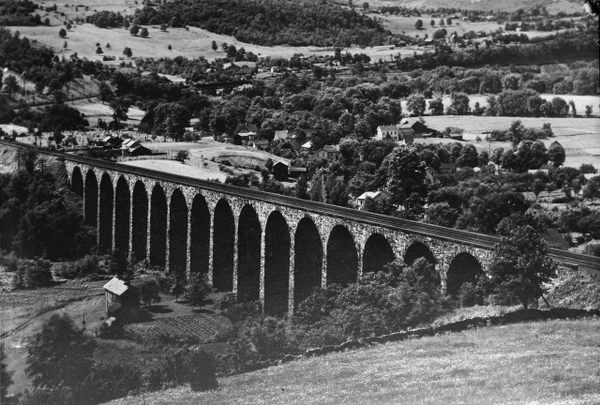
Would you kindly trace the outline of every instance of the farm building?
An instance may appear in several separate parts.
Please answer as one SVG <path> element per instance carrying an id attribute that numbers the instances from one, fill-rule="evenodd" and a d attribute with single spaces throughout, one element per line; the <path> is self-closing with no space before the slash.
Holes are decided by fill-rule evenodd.
<path id="1" fill-rule="evenodd" d="M 333 160 L 337 160 L 339 157 L 339 147 L 336 145 L 325 145 L 323 148 L 316 152 L 316 154 L 317 158 L 322 159 Z"/>
<path id="2" fill-rule="evenodd" d="M 395 125 L 387 125 L 385 126 L 378 126 L 377 129 L 377 133 L 375 137 L 375 139 L 380 140 L 387 139 L 391 139 L 395 141 L 399 140 L 398 127 Z"/>
<path id="3" fill-rule="evenodd" d="M 106 298 L 106 311 L 107 315 L 113 314 L 123 307 L 132 308 L 137 308 L 139 305 L 139 297 L 137 288 L 122 280 L 114 276 L 110 281 L 103 286 Z"/>
<path id="4" fill-rule="evenodd" d="M 151 155 L 152 153 L 150 149 L 143 146 L 137 140 L 131 139 L 126 139 L 121 145 L 121 149 L 124 155 L 131 156 Z"/>
<path id="5" fill-rule="evenodd" d="M 279 181 L 283 181 L 287 180 L 289 167 L 285 162 L 281 161 L 277 161 L 273 166 L 272 170 L 273 172 L 274 178 Z"/>
<path id="6" fill-rule="evenodd" d="M 384 191 L 374 191 L 376 192 L 367 191 L 360 195 L 356 200 L 356 204 L 359 210 L 364 207 L 365 201 L 369 198 L 376 203 L 381 203 L 388 199 L 392 196 L 388 192 Z"/>

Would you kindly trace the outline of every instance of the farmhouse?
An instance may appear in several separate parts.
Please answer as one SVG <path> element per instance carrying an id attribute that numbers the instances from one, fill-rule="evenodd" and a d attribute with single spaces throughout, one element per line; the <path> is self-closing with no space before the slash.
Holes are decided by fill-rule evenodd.
<path id="1" fill-rule="evenodd" d="M 122 308 L 137 308 L 139 305 L 139 296 L 136 288 L 132 286 L 127 282 L 116 277 L 113 277 L 110 281 L 103 286 L 105 291 L 106 303 L 106 311 L 107 315 L 113 314 Z"/>
<path id="2" fill-rule="evenodd" d="M 375 139 L 380 140 L 387 139 L 391 139 L 395 141 L 399 139 L 398 127 L 395 125 L 387 125 L 385 126 L 378 126 L 377 129 L 377 133 L 375 137 Z"/>
<path id="3" fill-rule="evenodd" d="M 376 203 L 380 203 L 385 201 L 389 199 L 391 195 L 385 191 L 374 191 L 376 192 L 367 191 L 360 195 L 356 200 L 356 204 L 358 209 L 363 209 L 365 202 L 368 198 L 372 200 Z"/>
<path id="4" fill-rule="evenodd" d="M 317 159 L 336 160 L 339 158 L 339 146 L 335 145 L 325 145 L 323 148 L 316 152 Z"/>

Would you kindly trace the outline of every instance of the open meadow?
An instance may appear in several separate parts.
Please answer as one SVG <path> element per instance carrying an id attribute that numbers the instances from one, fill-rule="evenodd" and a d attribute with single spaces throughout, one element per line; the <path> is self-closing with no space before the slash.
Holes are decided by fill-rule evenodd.
<path id="1" fill-rule="evenodd" d="M 203 57 L 208 60 L 227 57 L 220 47 L 223 42 L 263 57 L 272 57 L 291 58 L 294 54 L 315 55 L 333 55 L 335 49 L 326 47 L 304 46 L 293 47 L 289 46 L 262 46 L 241 42 L 230 36 L 213 33 L 196 27 L 180 28 L 170 28 L 165 32 L 161 31 L 159 26 L 148 26 L 149 37 L 132 36 L 129 31 L 121 28 L 99 28 L 92 24 L 73 25 L 66 38 L 59 38 L 60 25 L 53 26 L 11 27 L 13 31 L 18 31 L 23 35 L 53 49 L 61 57 L 68 57 L 75 52 L 81 58 L 101 61 L 105 55 L 115 57 L 114 65 L 124 61 L 133 61 L 136 57 L 149 58 L 175 57 L 180 56 L 190 58 Z M 386 46 L 376 46 L 367 48 L 353 47 L 343 49 L 352 53 L 365 53 L 375 60 L 388 60 L 399 53 L 404 56 L 424 51 L 420 49 L 403 49 Z M 126 46 L 132 49 L 132 58 L 123 57 L 123 51 Z M 102 46 L 103 54 L 96 54 L 96 42 Z M 220 46 L 216 51 L 211 48 L 213 40 Z M 68 48 L 63 48 L 65 41 Z M 168 49 L 171 44 L 172 50 Z M 105 45 L 110 44 L 110 48 Z"/>
<path id="2" fill-rule="evenodd" d="M 453 8 L 467 10 L 496 11 L 515 11 L 520 8 L 524 8 L 524 4 L 513 0 L 370 0 L 369 5 L 371 9 L 383 6 L 395 6 L 411 8 L 424 9 Z M 582 10 L 582 2 L 575 0 L 531 0 L 526 3 L 527 8 L 538 8 L 544 5 L 551 13 L 564 12 L 576 12 Z M 335 1 L 340 4 L 348 4 L 343 0 Z"/>
<path id="3" fill-rule="evenodd" d="M 591 404 L 600 402 L 600 349 L 598 342 L 600 319 L 586 319 L 527 323 L 485 328 L 458 333 L 446 334 L 301 360 L 262 370 L 220 379 L 218 390 L 202 393 L 194 393 L 186 386 L 136 397 L 117 400 L 110 404 L 196 404 L 201 403 L 220 404 L 237 403 L 258 404 L 325 404 L 357 404 L 372 403 L 381 404 L 416 403 L 439 404 L 457 403 L 466 404 L 513 404 L 532 403 L 555 404 Z"/>
<path id="4" fill-rule="evenodd" d="M 520 120 L 525 127 L 541 128 L 544 123 L 550 123 L 555 136 L 541 141 L 548 147 L 552 142 L 557 141 L 565 148 L 566 155 L 565 166 L 579 167 L 583 163 L 592 163 L 596 168 L 600 168 L 600 118 L 558 118 L 506 117 L 452 116 L 427 116 L 424 120 L 429 127 L 441 131 L 448 127 L 457 127 L 465 130 L 464 139 L 479 148 L 492 150 L 501 147 L 507 148 L 511 145 L 507 142 L 475 142 L 478 135 L 483 141 L 487 133 L 496 130 L 507 130 L 513 121 Z M 431 138 L 424 140 L 417 140 L 417 142 L 435 143 L 447 141 L 436 138 Z"/>

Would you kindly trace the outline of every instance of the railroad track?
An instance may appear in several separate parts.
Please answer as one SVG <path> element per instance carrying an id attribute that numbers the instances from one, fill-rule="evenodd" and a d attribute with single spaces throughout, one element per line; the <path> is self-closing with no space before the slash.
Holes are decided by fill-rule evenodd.
<path id="1" fill-rule="evenodd" d="M 30 150 L 46 155 L 64 159 L 77 163 L 99 167 L 105 169 L 146 177 L 154 179 L 231 195 L 237 197 L 263 201 L 271 204 L 305 210 L 315 213 L 359 222 L 381 227 L 408 232 L 424 236 L 433 236 L 437 238 L 453 242 L 466 243 L 472 246 L 490 250 L 500 241 L 499 237 L 435 225 L 342 207 L 323 203 L 270 193 L 264 191 L 223 184 L 159 171 L 145 168 L 130 166 L 112 162 L 60 152 L 42 149 L 35 146 L 16 142 L 0 141 L 2 145 Z M 549 248 L 549 256 L 563 265 L 575 267 L 583 267 L 600 271 L 600 257 L 584 254 L 575 253 L 555 248 Z"/>

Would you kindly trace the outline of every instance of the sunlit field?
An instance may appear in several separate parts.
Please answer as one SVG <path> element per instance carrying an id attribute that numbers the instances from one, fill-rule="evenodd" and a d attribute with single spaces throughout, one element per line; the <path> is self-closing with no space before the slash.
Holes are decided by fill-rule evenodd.
<path id="1" fill-rule="evenodd" d="M 433 404 L 514 404 L 518 403 L 561 404 L 591 404 L 600 402 L 600 319 L 536 322 L 494 327 L 382 345 L 377 347 L 301 360 L 250 373 L 220 379 L 218 390 L 207 393 L 193 393 L 187 386 L 115 401 L 111 404 L 223 404 L 227 403 L 268 404 L 366 404 L 428 403 Z"/>

